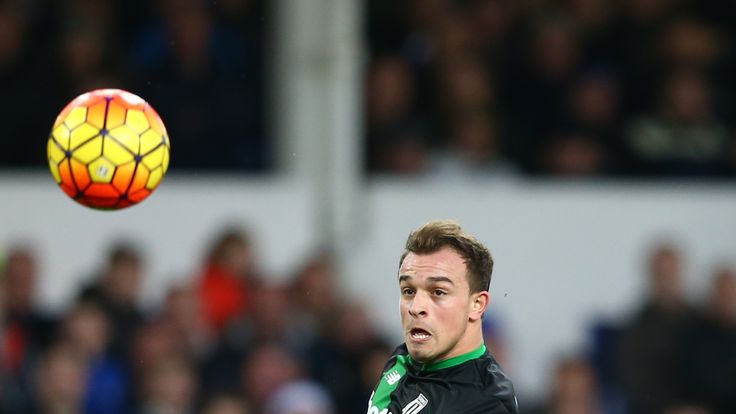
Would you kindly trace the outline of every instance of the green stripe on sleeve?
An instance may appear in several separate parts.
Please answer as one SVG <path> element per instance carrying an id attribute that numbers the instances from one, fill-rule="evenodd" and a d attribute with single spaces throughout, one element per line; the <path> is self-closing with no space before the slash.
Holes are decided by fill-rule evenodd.
<path id="1" fill-rule="evenodd" d="M 396 363 L 390 368 L 384 372 L 376 388 L 369 401 L 368 414 L 381 414 L 386 413 L 391 399 L 391 395 L 397 388 L 401 379 L 407 373 L 406 365 L 409 359 L 404 355 L 398 355 L 396 361 Z"/>

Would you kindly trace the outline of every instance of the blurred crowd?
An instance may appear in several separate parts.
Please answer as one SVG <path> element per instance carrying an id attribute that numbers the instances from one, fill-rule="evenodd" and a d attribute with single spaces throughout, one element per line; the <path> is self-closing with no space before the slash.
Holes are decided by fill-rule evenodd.
<path id="1" fill-rule="evenodd" d="M 388 342 L 361 302 L 342 291 L 331 253 L 320 250 L 307 258 L 285 279 L 262 274 L 255 242 L 243 228 L 227 228 L 213 235 L 200 266 L 189 275 L 170 284 L 159 302 L 143 306 L 141 287 L 148 275 L 146 255 L 128 240 L 111 244 L 101 268 L 91 270 L 66 306 L 51 314 L 38 303 L 39 259 L 37 251 L 27 243 L 10 246 L 0 268 L 0 413 L 166 414 L 175 413 L 236 414 L 364 414 L 370 394 L 395 343 Z M 723 264 L 715 268 L 706 297 L 695 302 L 685 288 L 684 262 L 686 253 L 673 244 L 655 245 L 642 272 L 649 288 L 644 303 L 616 322 L 602 321 L 590 329 L 591 347 L 561 356 L 549 374 L 548 391 L 534 400 L 521 397 L 522 412 L 533 414 L 733 414 L 736 406 L 736 267 Z M 514 376 L 502 322 L 494 315 L 486 315 L 484 326 L 485 343 Z"/>
<path id="2" fill-rule="evenodd" d="M 214 236 L 201 266 L 185 279 L 170 285 L 160 303 L 143 307 L 141 286 L 148 275 L 146 255 L 129 242 L 120 241 L 111 246 L 101 269 L 92 272 L 67 306 L 53 314 L 43 310 L 38 301 L 38 255 L 31 245 L 11 246 L 0 269 L 0 413 L 171 414 L 329 414 L 366 412 L 368 398 L 393 347 L 381 336 L 359 301 L 348 299 L 339 289 L 330 253 L 318 251 L 295 270 L 293 276 L 280 283 L 261 274 L 248 233 L 240 228 L 227 228 Z"/>
<path id="3" fill-rule="evenodd" d="M 733 177 L 736 172 L 736 83 L 732 74 L 736 71 L 736 3 L 730 0 L 404 0 L 373 0 L 366 2 L 368 38 L 370 55 L 366 93 L 369 166 L 376 171 L 406 174 L 459 174 L 506 175 L 515 173 L 560 176 L 676 177 Z"/>
<path id="4" fill-rule="evenodd" d="M 56 116 L 67 103 L 80 94 L 96 88 L 123 88 L 143 97 L 162 115 L 174 144 L 172 166 L 178 170 L 234 170 L 258 172 L 268 168 L 271 162 L 270 145 L 264 133 L 264 2 L 257 0 L 154 0 L 5 0 L 0 2 L 0 122 L 2 126 L 4 147 L 0 154 L 0 167 L 46 167 L 46 141 Z"/>
<path id="5" fill-rule="evenodd" d="M 547 397 L 530 414 L 721 414 L 736 413 L 736 267 L 732 264 L 719 264 L 712 269 L 709 289 L 702 300 L 695 301 L 686 288 L 684 270 L 687 253 L 674 244 L 662 244 L 654 247 L 649 254 L 643 275 L 646 279 L 647 293 L 643 302 L 620 322 L 601 321 L 591 328 L 591 349 L 562 356 L 553 368 Z"/>
<path id="6" fill-rule="evenodd" d="M 649 177 L 733 177 L 736 173 L 736 58 L 736 6 L 732 0 L 365 0 L 365 147 L 367 171 L 379 173 Z M 274 145 L 265 125 L 268 96 L 272 4 L 263 0 L 8 0 L 0 3 L 0 123 L 7 138 L 0 156 L 0 167 L 39 167 L 45 164 L 45 141 L 56 113 L 76 95 L 97 87 L 121 87 L 145 97 L 164 117 L 173 143 L 172 168 L 179 170 L 266 171 L 273 167 Z"/>

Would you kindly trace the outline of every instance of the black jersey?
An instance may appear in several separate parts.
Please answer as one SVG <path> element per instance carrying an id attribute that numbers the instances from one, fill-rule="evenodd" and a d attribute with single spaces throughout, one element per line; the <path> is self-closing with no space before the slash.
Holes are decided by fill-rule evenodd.
<path id="1" fill-rule="evenodd" d="M 381 379 L 374 390 L 368 403 L 368 414 L 518 414 L 518 408 L 512 383 L 489 352 L 484 345 L 472 352 L 432 364 L 423 364 L 413 360 L 404 343 L 395 350 L 385 367 Z"/>

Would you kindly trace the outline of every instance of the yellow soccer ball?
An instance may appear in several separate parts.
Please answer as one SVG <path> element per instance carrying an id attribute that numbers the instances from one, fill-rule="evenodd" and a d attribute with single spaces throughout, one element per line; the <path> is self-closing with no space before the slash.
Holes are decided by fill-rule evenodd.
<path id="1" fill-rule="evenodd" d="M 57 117 L 48 139 L 47 148 L 49 167 L 56 182 L 67 195 L 80 204 L 97 209 L 113 210 L 127 207 L 143 201 L 159 186 L 168 168 L 170 153 L 170 144 L 166 129 L 160 117 L 152 107 L 137 95 L 118 89 L 99 89 L 81 95 L 69 103 Z"/>

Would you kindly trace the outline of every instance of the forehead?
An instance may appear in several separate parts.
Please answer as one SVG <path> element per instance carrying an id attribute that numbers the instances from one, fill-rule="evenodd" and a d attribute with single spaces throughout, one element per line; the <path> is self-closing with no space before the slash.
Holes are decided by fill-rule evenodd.
<path id="1" fill-rule="evenodd" d="M 401 265 L 399 272 L 399 276 L 406 275 L 418 278 L 423 278 L 433 276 L 445 276 L 456 282 L 466 281 L 466 277 L 467 267 L 463 258 L 453 249 L 449 247 L 444 247 L 436 252 L 428 254 L 417 254 L 412 252 L 408 253 Z"/>

